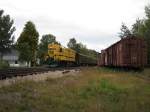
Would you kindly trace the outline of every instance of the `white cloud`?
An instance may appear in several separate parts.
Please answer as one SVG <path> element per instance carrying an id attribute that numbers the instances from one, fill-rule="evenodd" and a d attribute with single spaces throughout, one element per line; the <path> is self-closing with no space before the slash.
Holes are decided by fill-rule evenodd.
<path id="1" fill-rule="evenodd" d="M 10 14 L 13 19 L 14 17 L 15 25 L 17 30 L 16 33 L 16 37 L 18 37 L 23 28 L 26 21 L 31 20 L 34 22 L 40 34 L 41 35 L 47 33 L 51 33 L 57 36 L 57 40 L 59 40 L 64 46 L 68 42 L 69 38 L 75 37 L 77 40 L 87 44 L 87 47 L 95 49 L 99 51 L 105 47 L 109 46 L 109 45 L 118 40 L 117 33 L 119 32 L 121 23 L 124 22 L 130 27 L 135 21 L 137 17 L 144 18 L 144 6 L 148 4 L 149 0 L 12 0 L 0 0 L 0 7 L 6 11 L 4 12 Z"/>

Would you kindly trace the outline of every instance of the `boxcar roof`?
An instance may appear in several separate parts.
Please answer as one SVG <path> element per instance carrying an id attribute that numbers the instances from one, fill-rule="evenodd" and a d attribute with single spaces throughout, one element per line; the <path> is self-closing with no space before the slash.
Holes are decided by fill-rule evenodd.
<path id="1" fill-rule="evenodd" d="M 106 50 L 112 47 L 113 46 L 114 46 L 119 43 L 123 42 L 123 41 L 132 39 L 137 40 L 142 40 L 143 41 L 145 39 L 134 36 L 131 36 L 133 37 L 128 37 L 124 38 L 113 44 L 108 47 L 109 48 L 103 49 Z"/>

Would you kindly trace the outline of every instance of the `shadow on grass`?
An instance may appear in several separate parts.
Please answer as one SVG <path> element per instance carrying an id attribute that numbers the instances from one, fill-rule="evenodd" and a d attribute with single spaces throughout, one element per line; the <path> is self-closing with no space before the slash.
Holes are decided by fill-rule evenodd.
<path id="1" fill-rule="evenodd" d="M 131 68 L 117 67 L 100 67 L 101 70 L 111 72 L 127 72 L 140 73 L 144 72 L 144 69 L 140 68 Z"/>

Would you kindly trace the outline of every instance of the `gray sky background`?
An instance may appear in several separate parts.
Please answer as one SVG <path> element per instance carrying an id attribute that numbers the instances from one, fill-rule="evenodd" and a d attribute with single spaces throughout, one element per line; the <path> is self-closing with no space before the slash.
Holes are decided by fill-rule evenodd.
<path id="1" fill-rule="evenodd" d="M 80 42 L 86 44 L 88 48 L 94 49 L 98 51 L 107 47 L 113 43 L 119 40 L 118 33 L 120 30 L 121 23 L 124 22 L 129 28 L 135 22 L 136 18 L 144 18 L 144 7 L 149 3 L 149 0 L 0 0 L 0 8 L 4 10 L 5 14 L 9 14 L 14 20 L 16 29 L 15 35 L 16 39 L 18 38 L 23 29 L 25 23 L 29 20 L 34 22 L 39 33 L 41 39 L 41 35 L 50 33 L 56 36 L 58 41 L 62 43 L 65 47 L 70 38 L 74 37 Z"/>

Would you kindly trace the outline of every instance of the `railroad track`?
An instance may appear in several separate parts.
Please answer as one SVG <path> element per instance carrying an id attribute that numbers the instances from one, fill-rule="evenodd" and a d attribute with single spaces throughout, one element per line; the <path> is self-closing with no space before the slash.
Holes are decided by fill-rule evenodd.
<path id="1" fill-rule="evenodd" d="M 51 71 L 62 70 L 60 71 L 66 70 L 77 69 L 77 67 L 63 67 L 59 68 L 61 67 L 53 68 L 49 68 L 40 67 L 36 68 L 14 68 L 4 69 L 0 69 L 0 80 L 5 80 L 3 79 L 10 78 L 20 76 L 24 76 L 36 74 L 45 73 L 49 71 Z"/>

